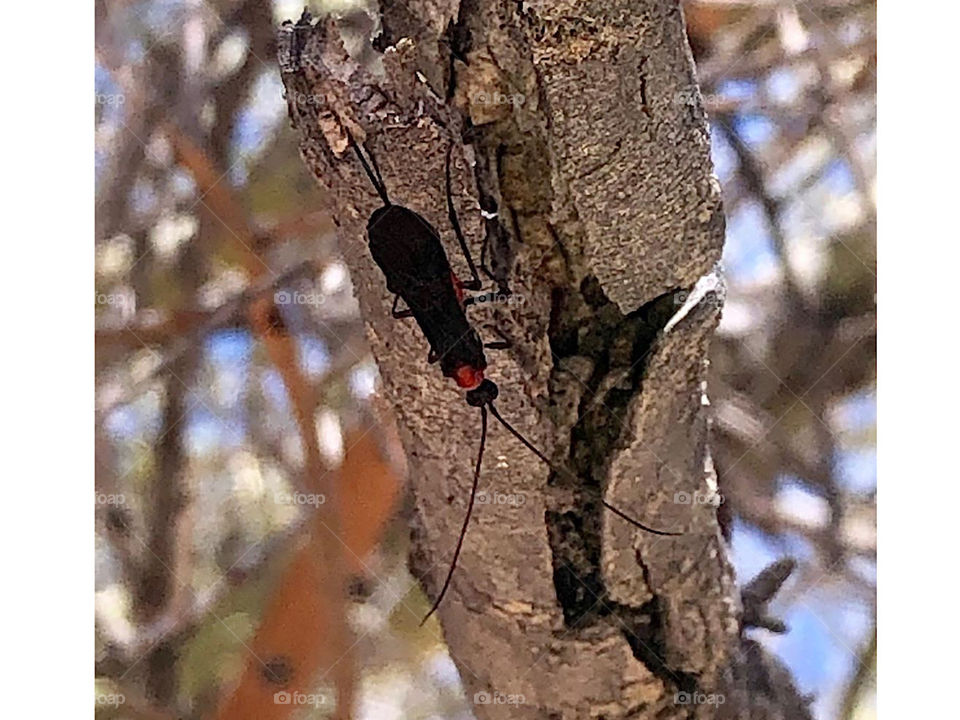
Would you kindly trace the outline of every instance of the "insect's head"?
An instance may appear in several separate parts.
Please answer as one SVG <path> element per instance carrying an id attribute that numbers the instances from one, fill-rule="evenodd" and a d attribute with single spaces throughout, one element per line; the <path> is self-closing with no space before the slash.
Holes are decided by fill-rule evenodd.
<path id="1" fill-rule="evenodd" d="M 440 359 L 440 365 L 444 376 L 452 378 L 460 388 L 468 391 L 478 388 L 484 380 L 484 371 L 487 366 L 481 341 L 476 331 L 471 329 L 444 352 Z"/>
<path id="2" fill-rule="evenodd" d="M 488 379 L 484 379 L 479 385 L 466 393 L 466 400 L 469 405 L 475 407 L 481 407 L 487 405 L 498 397 L 499 393 L 498 386 L 492 381 Z"/>

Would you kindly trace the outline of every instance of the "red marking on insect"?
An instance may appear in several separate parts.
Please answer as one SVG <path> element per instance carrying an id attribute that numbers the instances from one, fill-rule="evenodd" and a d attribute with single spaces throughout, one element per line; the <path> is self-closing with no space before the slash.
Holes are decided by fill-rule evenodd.
<path id="1" fill-rule="evenodd" d="M 458 301 L 462 307 L 465 299 L 463 283 L 452 270 L 451 273 L 451 278 Z"/>
<path id="2" fill-rule="evenodd" d="M 481 384 L 484 379 L 484 371 L 468 365 L 461 365 L 454 370 L 453 378 L 459 387 L 469 390 L 477 388 Z"/>

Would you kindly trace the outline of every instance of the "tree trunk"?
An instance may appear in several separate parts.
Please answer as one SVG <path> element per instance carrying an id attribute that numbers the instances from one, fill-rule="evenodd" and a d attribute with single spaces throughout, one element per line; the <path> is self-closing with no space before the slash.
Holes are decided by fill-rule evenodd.
<path id="1" fill-rule="evenodd" d="M 463 521 L 479 439 L 480 417 L 427 358 L 427 344 L 413 320 L 394 321 L 383 275 L 366 249 L 366 220 L 381 203 L 348 145 L 348 130 L 376 159 L 392 201 L 415 210 L 439 229 L 458 277 L 470 277 L 447 218 L 444 172 L 446 152 L 452 147 L 453 198 L 473 256 L 483 255 L 499 290 L 513 293 L 468 309 L 471 321 L 484 340 L 509 340 L 511 349 L 488 354 L 488 375 L 500 385 L 500 413 L 568 473 L 554 473 L 496 423 L 490 425 L 479 502 L 450 591 L 439 612 L 444 634 L 478 718 L 807 718 L 787 673 L 742 635 L 742 606 L 712 501 L 715 485 L 707 444 L 709 423 L 704 385 L 707 345 L 719 319 L 722 293 L 713 273 L 725 234 L 718 182 L 712 174 L 708 135 L 678 2 L 663 0 L 606 0 L 602 2 L 498 2 L 494 0 L 385 0 L 379 56 L 360 44 L 372 23 L 363 12 L 332 22 L 284 24 L 278 52 L 290 113 L 304 159 L 327 193 L 383 380 L 383 393 L 398 411 L 416 507 L 411 568 L 432 598 L 439 592 Z M 677 538 L 643 532 L 603 507 L 601 499 L 648 526 L 684 532 Z"/>

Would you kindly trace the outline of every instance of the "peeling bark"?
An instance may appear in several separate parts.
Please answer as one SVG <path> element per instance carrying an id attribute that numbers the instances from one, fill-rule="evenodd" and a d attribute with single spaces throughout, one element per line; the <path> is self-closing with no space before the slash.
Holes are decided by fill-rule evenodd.
<path id="1" fill-rule="evenodd" d="M 381 57 L 371 63 L 362 49 L 347 53 L 334 20 L 284 25 L 279 36 L 279 57 L 288 105 L 304 159 L 327 193 L 389 399 L 398 410 L 416 507 L 411 567 L 432 597 L 439 591 L 465 512 L 479 432 L 479 415 L 427 360 L 428 347 L 414 323 L 390 318 L 391 297 L 365 246 L 366 219 L 381 204 L 348 146 L 347 131 L 366 143 L 379 165 L 392 200 L 424 215 L 446 239 L 451 263 L 460 277 L 469 275 L 446 215 L 443 159 L 451 146 L 454 203 L 475 258 L 482 254 L 506 300 L 472 307 L 469 316 L 484 340 L 508 339 L 512 349 L 491 354 L 488 375 L 501 386 L 500 412 L 571 475 L 553 473 L 496 424 L 492 424 L 480 486 L 490 501 L 478 505 L 450 592 L 439 612 L 448 645 L 470 697 L 485 692 L 524 702 L 475 704 L 478 718 L 807 718 L 787 673 L 743 635 L 741 602 L 712 503 L 689 501 L 710 496 L 709 422 L 703 385 L 707 346 L 723 302 L 715 289 L 676 320 L 688 292 L 719 260 L 724 230 L 718 183 L 712 174 L 708 137 L 678 3 L 661 0 L 514 3 L 483 0 L 388 2 L 382 8 Z M 659 537 L 640 531 L 604 508 L 601 499 L 653 527 L 684 531 L 682 537 Z M 725 698 L 724 704 L 684 702 L 688 695 Z M 353 29 L 366 24 L 349 17 L 340 26 Z"/>

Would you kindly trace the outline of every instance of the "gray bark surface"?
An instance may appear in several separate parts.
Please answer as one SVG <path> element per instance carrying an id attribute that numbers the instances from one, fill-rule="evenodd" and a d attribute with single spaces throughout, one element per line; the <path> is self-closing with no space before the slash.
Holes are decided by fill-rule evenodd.
<path id="1" fill-rule="evenodd" d="M 365 16 L 284 26 L 280 32 L 279 57 L 289 110 L 304 159 L 327 194 L 383 380 L 383 394 L 398 412 L 416 508 L 411 568 L 432 598 L 439 591 L 462 523 L 477 449 L 480 415 L 427 358 L 428 346 L 413 321 L 394 321 L 383 276 L 366 249 L 366 220 L 380 203 L 347 143 L 347 131 L 367 145 L 379 164 L 392 201 L 422 213 L 440 232 L 457 275 L 470 276 L 446 217 L 444 157 L 452 145 L 453 198 L 475 259 L 487 239 L 487 261 L 512 301 L 474 306 L 467 313 L 485 341 L 510 339 L 510 351 L 488 352 L 488 376 L 500 385 L 499 411 L 569 474 L 552 472 L 492 420 L 480 486 L 491 502 L 478 504 L 450 592 L 438 613 L 467 692 L 523 697 L 522 704 L 475 704 L 477 718 L 804 718 L 809 716 L 786 671 L 742 635 L 744 611 L 713 506 L 676 500 L 710 493 L 709 420 L 703 385 L 708 341 L 718 322 L 722 299 L 715 290 L 664 331 L 699 278 L 711 272 L 721 253 L 724 227 L 718 183 L 712 174 L 707 131 L 678 4 L 661 0 L 586 2 L 415 1 L 383 4 L 382 62 L 361 51 L 347 52 L 339 36 L 370 24 Z M 659 537 L 639 530 L 603 508 L 601 498 L 649 526 L 684 532 L 681 537 Z M 724 704 L 678 702 L 678 693 L 723 694 Z M 750 613 L 759 617 L 772 592 L 759 595 Z"/>

